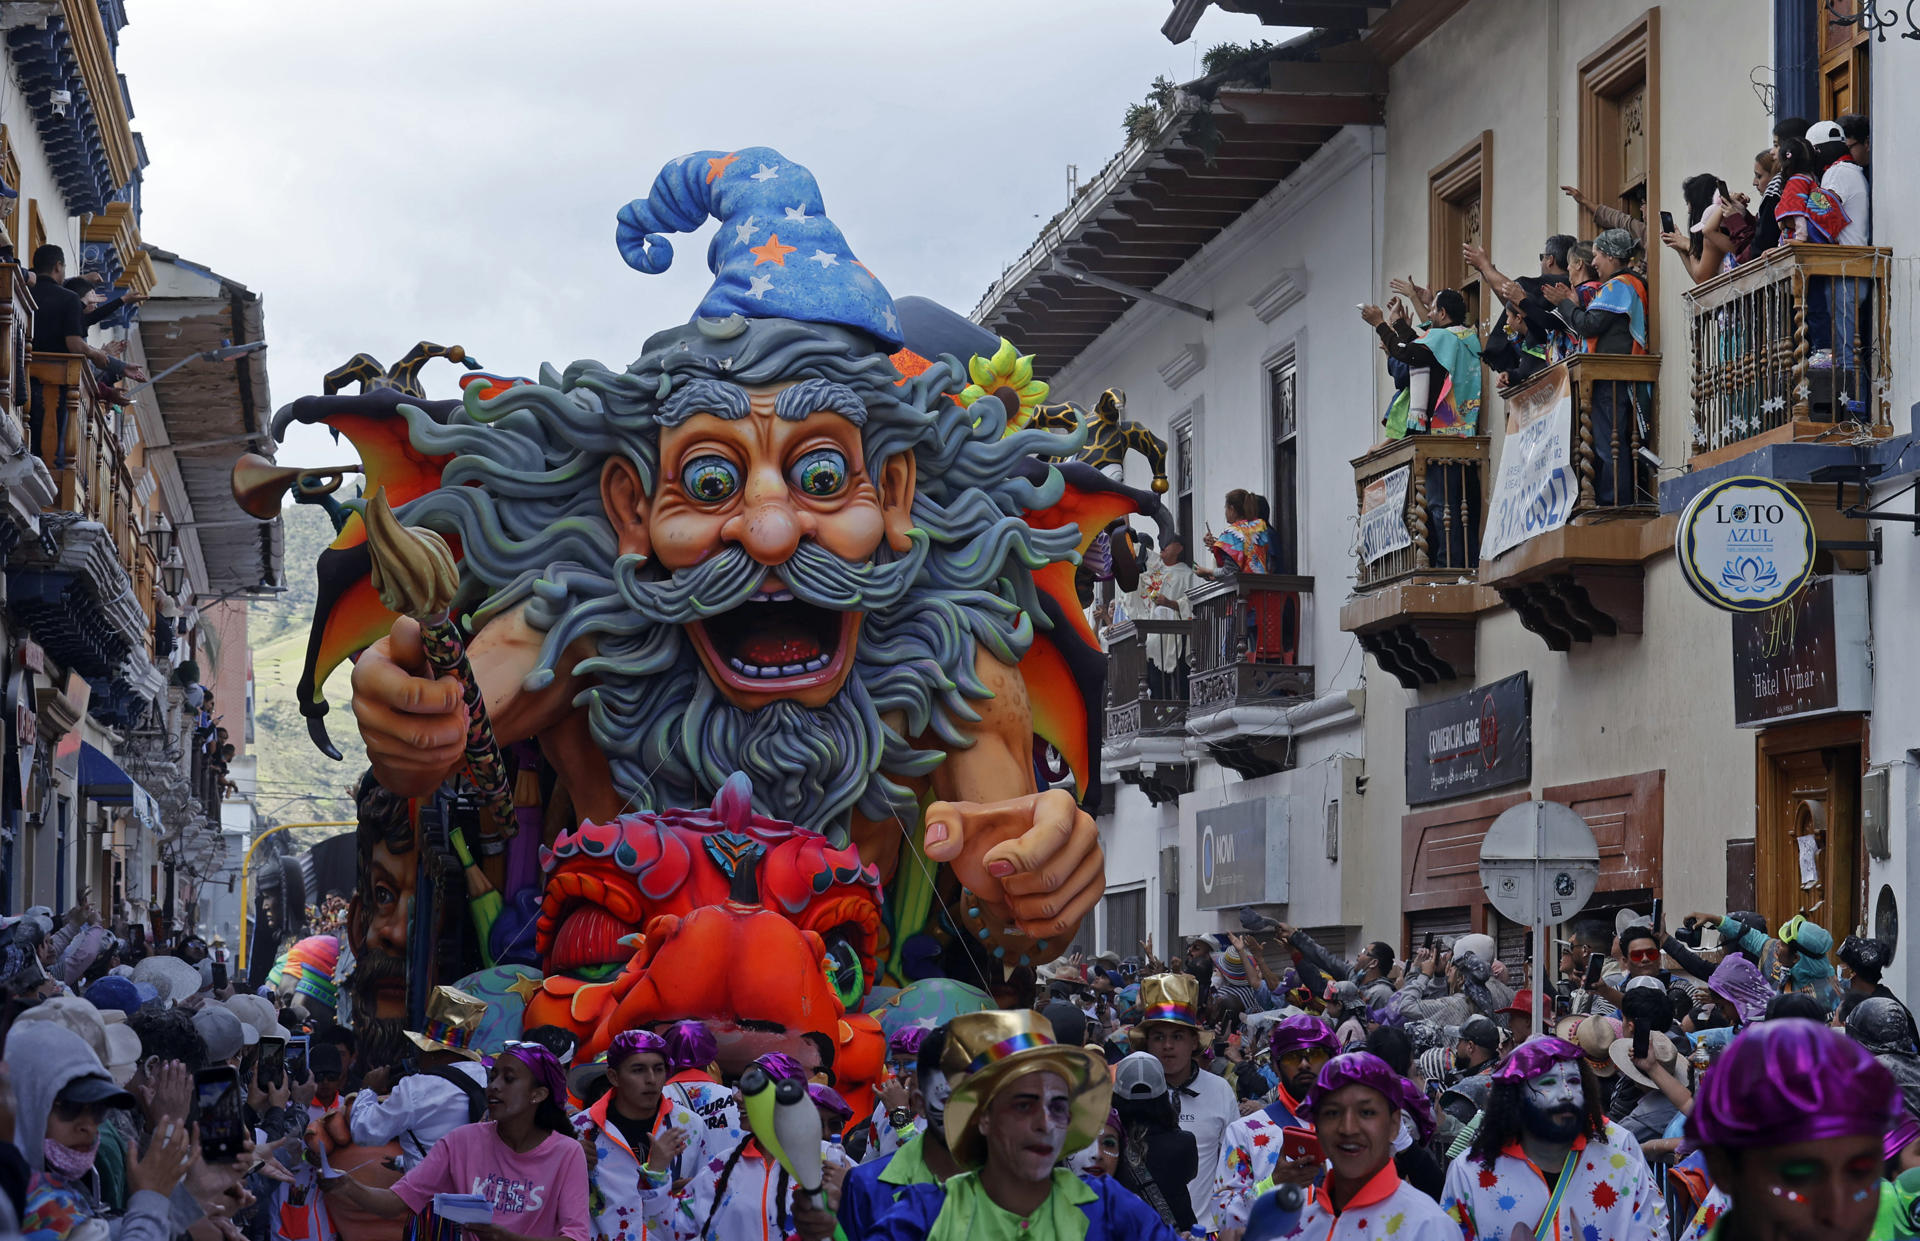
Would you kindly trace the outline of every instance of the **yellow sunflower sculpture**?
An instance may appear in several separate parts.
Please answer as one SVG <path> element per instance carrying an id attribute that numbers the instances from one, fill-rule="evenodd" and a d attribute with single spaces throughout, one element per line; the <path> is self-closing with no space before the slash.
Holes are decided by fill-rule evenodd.
<path id="1" fill-rule="evenodd" d="M 1044 402 L 1049 392 L 1049 385 L 1033 377 L 1033 355 L 1019 355 L 1011 342 L 1002 338 L 998 348 L 990 358 L 975 355 L 968 361 L 969 385 L 957 395 L 958 404 L 969 408 L 978 400 L 990 396 L 1003 401 L 1011 411 L 1007 420 L 1006 432 L 1011 433 L 1029 426 L 1039 405 Z"/>

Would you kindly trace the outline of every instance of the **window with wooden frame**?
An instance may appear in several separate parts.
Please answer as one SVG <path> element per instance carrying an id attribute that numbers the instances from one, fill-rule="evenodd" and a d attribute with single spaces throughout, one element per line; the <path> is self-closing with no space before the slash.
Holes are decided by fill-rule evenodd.
<path id="1" fill-rule="evenodd" d="M 20 257 L 27 265 L 31 266 L 32 258 L 39 248 L 47 243 L 47 236 L 37 201 L 30 198 L 27 202 L 27 211 L 24 235 L 25 249 L 18 251 Z"/>
<path id="2" fill-rule="evenodd" d="M 1269 367 L 1269 420 L 1271 451 L 1269 535 L 1271 554 L 1268 572 L 1276 574 L 1295 574 L 1299 572 L 1298 470 L 1299 464 L 1297 395 L 1297 369 L 1294 357 L 1290 354 Z"/>
<path id="3" fill-rule="evenodd" d="M 1467 305 L 1469 322 L 1484 331 L 1494 299 L 1484 295 L 1480 273 L 1466 262 L 1462 252 L 1465 245 L 1482 246 L 1488 233 L 1489 176 L 1492 134 L 1489 129 L 1429 172 L 1429 282 L 1433 292 L 1450 287 L 1461 293 Z"/>
<path id="4" fill-rule="evenodd" d="M 1658 58 L 1659 10 L 1655 7 L 1580 63 L 1580 186 L 1596 203 L 1619 209 L 1646 225 L 1644 240 L 1649 254 L 1659 248 L 1659 155 Z M 1648 262 L 1648 325 L 1650 352 L 1659 350 L 1655 320 L 1658 297 L 1651 295 L 1659 264 Z M 1582 209 L 1581 235 L 1591 237 L 1600 232 L 1589 210 Z M 1684 221 L 1684 211 L 1675 214 Z"/>
<path id="5" fill-rule="evenodd" d="M 1194 480 L 1195 476 L 1193 421 L 1192 416 L 1184 414 L 1175 420 L 1172 430 L 1175 449 L 1174 489 L 1176 500 L 1177 527 L 1190 561 L 1195 546 Z"/>
<path id="6" fill-rule="evenodd" d="M 1835 120 L 1846 114 L 1866 114 L 1869 110 L 1869 34 L 1865 23 L 1846 24 L 1833 20 L 1830 12 L 1823 9 L 1820 14 L 1825 18 L 1820 37 L 1820 85 L 1822 104 L 1821 117 Z"/>
<path id="7" fill-rule="evenodd" d="M 10 197 L 0 198 L 0 235 L 7 244 L 14 244 L 17 221 L 15 214 L 19 200 L 20 172 L 17 154 L 9 129 L 5 124 L 0 124 L 0 179 L 14 194 Z M 21 256 L 24 261 L 31 256 Z"/>

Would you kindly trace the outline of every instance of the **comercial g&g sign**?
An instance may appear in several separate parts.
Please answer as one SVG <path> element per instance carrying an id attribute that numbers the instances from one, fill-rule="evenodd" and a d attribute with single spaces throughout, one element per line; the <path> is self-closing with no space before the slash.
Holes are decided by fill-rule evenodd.
<path id="1" fill-rule="evenodd" d="M 1761 477 L 1734 477 L 1710 485 L 1693 498 L 1680 516 L 1675 551 L 1691 589 L 1713 606 L 1733 612 L 1757 612 L 1772 608 L 1794 597 L 1813 576 L 1816 543 L 1812 518 L 1798 497 L 1783 484 Z"/>

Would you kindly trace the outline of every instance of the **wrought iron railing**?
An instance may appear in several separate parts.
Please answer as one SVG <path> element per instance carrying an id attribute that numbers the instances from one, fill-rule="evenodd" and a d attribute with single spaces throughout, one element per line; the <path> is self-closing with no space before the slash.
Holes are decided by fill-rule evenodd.
<path id="1" fill-rule="evenodd" d="M 1142 734 L 1177 733 L 1185 729 L 1196 622 L 1189 620 L 1123 620 L 1105 630 L 1109 663 L 1108 670 L 1105 738 L 1112 743 Z"/>
<path id="2" fill-rule="evenodd" d="M 1822 423 L 1854 422 L 1876 427 L 1890 426 L 1891 343 L 1886 279 L 1892 251 L 1883 248 L 1797 243 L 1787 245 L 1691 289 L 1685 295 L 1689 309 L 1694 453 L 1710 452 L 1800 421 Z M 1815 335 L 1823 318 L 1832 328 L 1828 338 L 1844 333 L 1848 340 L 1832 340 L 1831 365 L 1818 365 Z M 1833 307 L 1850 303 L 1854 313 L 1834 317 Z"/>
<path id="3" fill-rule="evenodd" d="M 1266 702 L 1312 696 L 1313 678 L 1305 643 L 1314 579 L 1300 576 L 1241 574 L 1196 590 L 1191 597 L 1197 629 L 1194 668 L 1189 696 L 1191 711 L 1197 714 L 1251 701 Z"/>

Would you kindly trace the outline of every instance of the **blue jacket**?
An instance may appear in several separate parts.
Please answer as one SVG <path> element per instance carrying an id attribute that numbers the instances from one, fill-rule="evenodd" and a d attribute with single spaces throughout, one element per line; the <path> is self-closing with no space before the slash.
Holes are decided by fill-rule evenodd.
<path id="1" fill-rule="evenodd" d="M 867 1236 L 878 1222 L 892 1211 L 897 1202 L 913 1184 L 931 1183 L 931 1176 L 919 1154 L 922 1137 L 916 1136 L 891 1155 L 855 1166 L 843 1185 L 837 1217 L 843 1234 L 851 1241 Z"/>
<path id="2" fill-rule="evenodd" d="M 1181 1241 L 1153 1209 L 1110 1177 L 1091 1177 L 1084 1181 L 1097 1195 L 1080 1208 L 1090 1221 L 1085 1241 Z M 864 1237 L 847 1229 L 847 1241 L 924 1241 L 931 1231 L 945 1201 L 944 1188 L 934 1185 L 908 1186 L 892 1210 Z"/>

